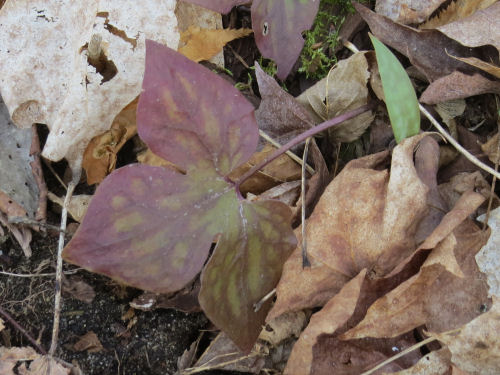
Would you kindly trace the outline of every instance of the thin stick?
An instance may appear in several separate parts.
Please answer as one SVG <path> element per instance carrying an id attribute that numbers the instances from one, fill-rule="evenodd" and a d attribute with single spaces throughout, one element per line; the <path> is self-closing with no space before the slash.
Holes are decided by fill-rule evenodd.
<path id="1" fill-rule="evenodd" d="M 43 158 L 42 159 L 44 163 L 51 172 L 62 186 L 63 186 L 66 191 L 68 188 L 61 178 L 59 176 L 55 171 L 52 166 L 51 162 L 46 160 L 47 159 Z"/>
<path id="2" fill-rule="evenodd" d="M 420 110 L 424 115 L 434 126 L 448 142 L 452 145 L 467 159 L 472 163 L 478 167 L 491 174 L 497 178 L 500 178 L 500 173 L 492 168 L 483 163 L 479 160 L 473 155 L 464 148 L 449 134 L 446 131 L 420 103 L 419 106 Z"/>
<path id="3" fill-rule="evenodd" d="M 34 347 L 36 347 L 39 352 L 44 355 L 48 354 L 47 353 L 43 347 L 22 327 L 5 311 L 0 307 L 0 315 L 1 315 L 16 329 L 28 339 Z"/>
<path id="4" fill-rule="evenodd" d="M 408 348 L 394 356 L 393 356 L 382 362 L 378 365 L 371 369 L 361 374 L 362 375 L 368 375 L 373 373 L 388 364 L 405 355 L 410 352 L 415 350 L 433 341 L 438 340 L 434 337 L 430 337 Z"/>
<path id="5" fill-rule="evenodd" d="M 64 247 L 66 225 L 67 221 L 68 206 L 74 190 L 80 179 L 81 173 L 81 169 L 77 169 L 75 168 L 73 171 L 73 176 L 71 182 L 69 183 L 62 210 L 61 221 L 58 246 L 55 288 L 54 311 L 52 338 L 51 345 L 49 351 L 49 356 L 54 356 L 55 352 L 57 348 L 59 328 L 61 307 L 62 272 L 63 261 L 62 258 L 62 251 Z"/>
<path id="6" fill-rule="evenodd" d="M 36 277 L 52 277 L 56 275 L 56 273 L 51 273 L 31 274 L 22 274 L 12 273 L 4 271 L 0 271 L 0 274 L 3 275 L 11 277 L 31 278 Z M 81 270 L 82 270 L 82 268 L 78 268 L 76 269 L 62 272 L 64 273 L 62 274 L 69 275 L 74 274 Z"/>
<path id="7" fill-rule="evenodd" d="M 487 209 L 485 219 L 483 222 L 483 231 L 487 229 L 490 214 L 492 206 L 495 188 L 496 183 L 497 179 L 496 176 L 493 176 L 492 184 L 491 186 Z M 498 169 L 500 158 L 500 117 L 497 121 L 498 125 L 497 133 L 499 136 L 497 144 L 496 156 L 495 165 L 495 171 L 498 171 Z M 498 97 L 499 96 L 495 96 L 497 106 L 498 116 L 500 116 L 500 108 Z"/>
<path id="8" fill-rule="evenodd" d="M 307 170 L 311 175 L 315 173 L 315 170 L 309 165 L 299 157 L 289 150 L 285 152 L 289 157 L 300 165 L 302 166 L 304 163 L 306 166 Z M 269 136 L 268 134 L 261 130 L 259 130 L 259 135 L 268 142 L 272 144 L 274 146 L 279 149 L 282 145 L 278 142 Z"/>
<path id="9" fill-rule="evenodd" d="M 276 294 L 276 288 L 275 288 L 272 290 L 267 294 L 258 302 L 254 304 L 254 312 L 258 312 L 264 303 Z"/>
<path id="10" fill-rule="evenodd" d="M 277 150 L 270 156 L 261 162 L 255 165 L 236 181 L 235 186 L 236 191 L 239 192 L 241 184 L 256 172 L 266 165 L 268 164 L 293 147 L 303 142 L 308 138 L 313 136 L 329 128 L 337 125 L 345 121 L 353 118 L 372 109 L 373 105 L 371 103 L 358 108 L 326 121 L 306 131 L 294 138 Z"/>
<path id="11" fill-rule="evenodd" d="M 38 226 L 53 230 L 60 231 L 60 227 L 50 224 L 43 222 L 25 217 L 10 217 L 8 220 L 9 223 L 17 224 L 21 224 L 33 226 L 38 227 Z"/>
<path id="12" fill-rule="evenodd" d="M 302 246 L 302 268 L 310 267 L 311 265 L 307 255 L 306 227 L 306 185 L 305 166 L 307 158 L 308 150 L 311 139 L 309 137 L 306 141 L 303 155 L 303 159 L 301 181 L 301 214 Z"/>

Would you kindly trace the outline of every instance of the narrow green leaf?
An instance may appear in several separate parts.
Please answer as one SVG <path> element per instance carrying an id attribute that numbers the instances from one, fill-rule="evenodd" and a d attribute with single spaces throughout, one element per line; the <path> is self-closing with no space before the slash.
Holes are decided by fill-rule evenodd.
<path id="1" fill-rule="evenodd" d="M 395 138 L 398 143 L 404 139 L 420 133 L 420 115 L 418 101 L 414 90 L 410 80 L 406 72 L 398 60 L 386 46 L 371 34 L 369 34 L 376 53 L 376 57 L 381 78 L 386 104 Z"/>

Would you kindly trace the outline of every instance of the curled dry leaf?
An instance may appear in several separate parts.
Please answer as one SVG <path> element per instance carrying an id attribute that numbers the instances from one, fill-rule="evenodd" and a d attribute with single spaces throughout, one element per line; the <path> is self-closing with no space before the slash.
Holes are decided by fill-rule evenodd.
<path id="1" fill-rule="evenodd" d="M 111 129 L 100 135 L 93 138 L 85 149 L 82 165 L 86 172 L 87 184 L 92 185 L 96 183 L 100 183 L 107 175 L 115 169 L 117 158 L 117 154 L 126 142 L 137 133 L 136 114 L 138 98 L 136 98 L 124 108 L 120 112 L 112 122 Z"/>
<path id="2" fill-rule="evenodd" d="M 443 348 L 432 352 L 424 356 L 413 366 L 404 370 L 399 371 L 391 374 L 394 375 L 448 375 L 449 373 L 451 361 L 451 354 L 447 348 Z"/>
<path id="3" fill-rule="evenodd" d="M 480 313 L 480 305 L 488 305 L 486 280 L 479 271 L 473 256 L 480 250 L 489 236 L 489 232 L 483 232 L 468 219 L 442 241 L 438 243 L 424 263 L 419 273 L 402 283 L 396 288 L 375 302 L 369 309 L 363 321 L 342 336 L 343 339 L 348 339 L 368 337 L 393 337 L 408 331 L 423 324 L 440 331 L 448 330 L 459 326 L 471 320 Z M 461 216 L 462 213 L 451 211 L 448 216 Z M 442 228 L 437 228 L 437 232 L 443 232 Z"/>
<path id="4" fill-rule="evenodd" d="M 303 329 L 307 319 L 306 314 L 302 311 L 295 311 L 297 312 L 292 312 L 281 315 L 274 319 L 268 322 L 261 332 L 259 339 L 263 340 L 269 343 L 273 346 L 276 346 L 286 339 L 293 338 L 298 338 Z"/>
<path id="5" fill-rule="evenodd" d="M 329 72 L 328 76 L 323 79 L 297 97 L 297 101 L 302 104 L 313 118 L 317 124 L 332 118 L 348 110 L 352 110 L 368 103 L 369 95 L 367 84 L 370 75 L 368 62 L 364 52 L 358 52 L 347 59 L 339 61 L 336 67 Z M 336 142 L 351 142 L 359 138 L 372 122 L 374 116 L 370 110 L 351 120 L 346 121 L 339 125 L 329 130 L 329 134 L 332 140 Z"/>
<path id="6" fill-rule="evenodd" d="M 270 314 L 270 319 L 288 311 L 321 305 L 336 294 L 348 280 L 356 275 L 364 268 L 372 270 L 374 277 L 382 277 L 388 273 L 417 247 L 414 238 L 418 224 L 427 213 L 427 197 L 429 189 L 419 177 L 413 161 L 413 152 L 418 143 L 426 135 L 419 135 L 403 141 L 394 149 L 390 172 L 384 168 L 388 153 L 384 152 L 367 156 L 350 162 L 334 180 L 328 185 L 308 221 L 307 230 L 308 254 L 311 258 L 312 267 L 302 270 L 299 246 L 285 264 L 283 274 L 277 289 L 277 300 Z"/>
<path id="7" fill-rule="evenodd" d="M 498 0 L 476 0 L 472 1 L 468 0 L 457 0 L 449 4 L 446 9 L 442 11 L 436 16 L 430 19 L 430 20 L 419 26 L 422 29 L 429 29 L 436 28 L 467 17 L 471 15 L 480 9 L 483 9 L 488 7 Z"/>
<path id="8" fill-rule="evenodd" d="M 140 93 L 144 69 L 145 39 L 150 38 L 176 48 L 178 43 L 177 21 L 174 13 L 176 1 L 172 0 L 124 5 L 122 1 L 73 1 L 70 5 L 60 2 L 48 3 L 44 1 L 35 0 L 27 9 L 24 2 L 10 1 L 0 11 L 1 27 L 0 75 L 2 82 L 0 89 L 14 121 L 18 126 L 27 127 L 34 123 L 46 123 L 50 131 L 42 156 L 55 161 L 65 157 L 75 166 L 79 165 L 84 149 L 93 137 L 107 130 L 118 113 Z M 95 47 L 95 57 L 87 51 Z"/>
<path id="9" fill-rule="evenodd" d="M 90 202 L 92 198 L 92 195 L 79 194 L 81 195 L 73 195 L 68 206 L 68 212 L 71 216 L 74 219 L 78 222 L 81 222 L 87 211 Z M 64 199 L 57 196 L 49 191 L 48 197 L 52 202 L 56 203 L 63 208 L 64 203 Z"/>
<path id="10" fill-rule="evenodd" d="M 429 333 L 447 346 L 451 353 L 451 362 L 459 368 L 472 374 L 485 375 L 498 374 L 500 371 L 500 339 L 498 333 L 500 330 L 500 302 L 497 297 L 493 297 L 493 304 L 490 310 L 483 314 L 456 330 L 450 332 L 436 333 Z"/>

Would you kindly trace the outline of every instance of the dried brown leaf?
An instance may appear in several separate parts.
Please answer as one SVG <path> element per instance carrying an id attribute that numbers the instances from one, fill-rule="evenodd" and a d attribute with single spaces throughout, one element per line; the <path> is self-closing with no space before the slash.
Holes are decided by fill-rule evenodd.
<path id="1" fill-rule="evenodd" d="M 104 349 L 98 337 L 93 331 L 88 331 L 85 335 L 81 336 L 77 342 L 73 346 L 73 350 L 78 351 L 86 351 L 90 353 L 94 353 L 102 351 Z"/>
<path id="2" fill-rule="evenodd" d="M 235 39 L 241 38 L 250 35 L 253 31 L 250 29 L 221 29 L 215 30 L 201 29 L 200 27 L 190 26 L 187 31 L 181 34 L 181 42 L 185 44 L 177 50 L 190 59 L 197 62 L 204 60 L 208 60 L 218 54 L 227 43 Z"/>
<path id="3" fill-rule="evenodd" d="M 95 297 L 95 292 L 93 288 L 88 284 L 76 276 L 71 278 L 63 278 L 63 292 L 68 293 L 72 297 L 80 301 L 87 303 L 91 303 Z"/>
<path id="4" fill-rule="evenodd" d="M 399 371 L 395 373 L 391 373 L 393 375 L 449 375 L 450 368 L 451 364 L 451 354 L 448 349 L 444 348 L 439 350 L 431 352 L 423 357 L 413 366 L 404 370 Z M 388 375 L 389 373 L 383 373 Z"/>
<path id="5" fill-rule="evenodd" d="M 369 95 L 367 84 L 370 74 L 367 60 L 365 56 L 366 52 L 358 52 L 347 59 L 339 61 L 336 67 L 329 72 L 328 76 L 323 79 L 297 97 L 297 101 L 302 104 L 314 119 L 318 123 L 328 120 L 346 111 L 355 109 L 368 103 Z M 370 111 L 365 113 L 351 120 L 346 121 L 339 125 L 329 130 L 329 134 L 332 140 L 339 142 L 352 142 L 361 136 L 371 123 L 374 117 Z"/>
<path id="6" fill-rule="evenodd" d="M 358 298 L 366 273 L 366 269 L 360 272 L 357 276 L 350 281 L 324 306 L 322 310 L 313 315 L 308 326 L 301 334 L 299 339 L 294 346 L 285 370 L 285 374 L 309 374 L 311 370 L 313 355 L 313 347 L 319 335 L 324 334 L 332 334 L 350 318 L 354 311 L 358 302 Z"/>
<path id="7" fill-rule="evenodd" d="M 438 333 L 431 334 L 441 342 L 447 345 L 452 354 L 451 360 L 453 364 L 462 370 L 475 374 L 496 374 L 500 373 L 500 339 L 498 333 L 500 330 L 500 302 L 497 297 L 493 297 L 493 304 L 490 310 L 471 321 L 463 326 L 457 331 Z"/>
<path id="8" fill-rule="evenodd" d="M 286 339 L 293 338 L 298 338 L 303 329 L 307 319 L 306 314 L 302 311 L 297 311 L 295 312 L 290 312 L 279 316 L 268 322 L 261 332 L 259 339 L 263 340 L 269 343 L 273 346 L 276 346 Z"/>
<path id="9" fill-rule="evenodd" d="M 428 18 L 445 0 L 426 0 L 417 2 L 410 0 L 377 0 L 375 8 L 376 12 L 402 24 L 417 24 L 422 22 Z"/>
<path id="10" fill-rule="evenodd" d="M 420 26 L 421 29 L 430 29 L 439 27 L 469 16 L 478 10 L 483 9 L 493 4 L 496 0 L 456 0 L 458 1 L 451 2 L 446 9 L 440 12 L 437 16 L 432 18 Z"/>

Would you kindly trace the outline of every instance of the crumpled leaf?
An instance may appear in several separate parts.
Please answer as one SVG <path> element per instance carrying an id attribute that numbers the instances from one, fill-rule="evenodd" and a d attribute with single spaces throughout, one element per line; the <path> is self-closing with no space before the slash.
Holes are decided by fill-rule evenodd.
<path id="1" fill-rule="evenodd" d="M 370 76 L 369 67 L 365 52 L 359 52 L 346 59 L 339 61 L 336 67 L 329 72 L 328 76 L 321 80 L 297 97 L 297 101 L 302 104 L 313 118 L 317 124 L 332 118 L 348 110 L 352 110 L 368 103 L 369 97 L 369 92 L 367 87 L 367 83 Z M 352 142 L 361 136 L 371 123 L 374 117 L 370 110 L 329 130 L 329 134 L 332 140 L 338 142 Z"/>
<path id="2" fill-rule="evenodd" d="M 136 134 L 137 134 L 136 117 L 137 104 L 138 100 L 136 98 L 122 110 L 114 119 L 110 129 L 104 133 L 93 138 L 87 146 L 83 155 L 82 167 L 86 170 L 87 185 L 92 185 L 96 183 L 100 183 L 109 173 L 115 169 L 117 158 L 117 154 L 126 142 Z"/>
<path id="3" fill-rule="evenodd" d="M 348 280 L 355 276 L 364 268 L 372 269 L 373 277 L 382 277 L 388 273 L 416 249 L 415 236 L 417 226 L 427 213 L 427 198 L 429 189 L 418 176 L 413 159 L 413 152 L 418 143 L 425 135 L 419 135 L 403 141 L 394 149 L 390 171 L 383 169 L 388 155 L 386 151 L 351 161 L 329 185 L 325 190 L 308 221 L 307 228 L 308 254 L 311 258 L 312 268 L 302 270 L 297 249 L 285 264 L 283 275 L 277 287 L 277 300 L 270 313 L 269 319 L 287 311 L 317 306 L 337 293 Z"/>
<path id="4" fill-rule="evenodd" d="M 0 374 L 5 375 L 67 375 L 71 372 L 49 356 L 40 356 L 32 347 L 12 347 L 10 348 L 0 347 Z M 23 361 L 23 363 L 13 371 L 19 361 Z M 27 369 L 26 365 L 26 361 L 32 361 Z M 48 362 L 50 365 L 50 372 L 47 371 Z"/>
<path id="5" fill-rule="evenodd" d="M 285 340 L 293 337 L 298 338 L 306 322 L 306 314 L 302 311 L 297 311 L 284 314 L 268 322 L 261 332 L 259 338 L 261 340 L 268 342 L 273 346 L 276 346 Z"/>
<path id="6" fill-rule="evenodd" d="M 426 20 L 445 0 L 426 0 L 417 2 L 410 0 L 377 0 L 375 8 L 376 13 L 386 16 L 396 22 L 403 24 L 417 24 Z"/>
<path id="7" fill-rule="evenodd" d="M 63 2 L 48 2 L 35 0 L 27 8 L 24 2 L 9 1 L 2 8 L 0 14 L 0 45 L 0 70 L 1 84 L 0 89 L 14 121 L 19 127 L 27 127 L 34 123 L 46 123 L 50 130 L 43 152 L 44 157 L 56 161 L 64 157 L 75 166 L 79 165 L 83 151 L 91 139 L 107 130 L 118 113 L 140 93 L 142 74 L 144 70 L 145 38 L 150 38 L 175 48 L 178 42 L 177 21 L 174 13 L 176 0 L 127 4 L 116 0 L 96 1 L 74 1 L 69 5 Z M 98 47 L 95 59 L 87 58 L 89 45 Z"/>
<path id="8" fill-rule="evenodd" d="M 348 339 L 368 337 L 393 337 L 408 331 L 423 324 L 440 331 L 449 330 L 469 321 L 479 314 L 481 304 L 487 303 L 487 288 L 484 278 L 479 273 L 474 257 L 487 240 L 489 233 L 480 231 L 471 221 L 465 221 L 454 232 L 449 234 L 436 245 L 417 274 L 404 282 L 371 305 L 364 319 L 355 327 L 343 335 L 341 339 Z M 449 230 L 451 221 L 457 222 L 477 207 L 483 200 L 482 196 L 471 192 L 458 203 L 456 208 L 447 214 L 435 231 L 419 249 L 427 249 L 437 233 Z"/>
<path id="9" fill-rule="evenodd" d="M 450 56 L 465 57 L 475 57 L 481 59 L 485 51 L 477 48 L 470 48 L 466 47 L 436 30 L 417 30 L 410 27 L 398 24 L 383 16 L 374 13 L 364 6 L 354 3 L 356 9 L 369 25 L 372 32 L 381 42 L 395 49 L 409 58 L 411 63 L 423 73 L 427 78 L 431 82 L 437 79 L 448 75 L 458 70 L 464 73 L 472 74 L 478 71 L 475 68 Z M 485 52 L 491 52 L 490 48 Z"/>
<path id="10" fill-rule="evenodd" d="M 185 45 L 179 48 L 178 51 L 193 61 L 197 62 L 210 59 L 222 50 L 223 47 L 230 41 L 250 35 L 253 31 L 250 29 L 220 29 L 216 30 L 202 29 L 200 27 L 190 26 L 181 36 L 181 42 L 185 43 Z"/>
<path id="11" fill-rule="evenodd" d="M 304 42 L 302 32 L 309 29 L 312 25 L 319 7 L 319 1 L 315 0 L 296 0 L 292 1 L 272 0 L 254 0 L 251 7 L 252 25 L 254 32 L 256 43 L 263 57 L 273 59 L 276 63 L 278 68 L 277 75 L 278 79 L 285 79 L 290 72 L 301 52 Z"/>
<path id="12" fill-rule="evenodd" d="M 431 332 L 432 336 L 436 337 L 440 342 L 444 343 L 451 352 L 451 362 L 459 368 L 472 374 L 487 375 L 500 373 L 500 339 L 498 333 L 500 330 L 500 302 L 498 297 L 493 297 L 493 304 L 490 310 L 471 321 L 458 329 L 450 332 L 436 333 Z"/>
<path id="13" fill-rule="evenodd" d="M 353 313 L 358 301 L 358 297 L 366 274 L 366 268 L 344 286 L 320 311 L 312 316 L 308 326 L 302 333 L 299 339 L 294 346 L 285 370 L 285 374 L 309 374 L 311 369 L 313 357 L 313 347 L 319 335 L 324 334 L 332 334 L 348 320 Z"/>
<path id="14" fill-rule="evenodd" d="M 423 357 L 413 366 L 404 370 L 403 370 L 390 374 L 395 375 L 447 375 L 449 374 L 451 354 L 447 348 L 442 348 L 442 349 L 434 351 L 428 354 Z"/>
<path id="15" fill-rule="evenodd" d="M 420 127 L 420 112 L 417 97 L 407 73 L 392 52 L 374 36 L 369 35 L 376 52 L 376 57 L 383 87 L 385 101 L 396 141 L 398 143 L 403 139 L 418 134 Z"/>
<path id="16" fill-rule="evenodd" d="M 499 228 L 500 214 L 500 208 L 496 208 L 490 212 L 487 224 L 491 230 L 491 235 L 487 242 L 481 250 L 481 251 L 477 253 L 475 258 L 479 268 L 487 277 L 487 282 L 489 286 L 488 295 L 493 296 L 500 297 L 500 276 L 499 272 L 500 266 L 499 262 L 500 258 L 498 253 L 500 248 Z M 478 221 L 485 222 L 486 218 L 485 214 L 477 218 Z"/>
<path id="17" fill-rule="evenodd" d="M 81 194 L 77 195 L 73 195 L 71 198 L 67 208 L 70 215 L 74 219 L 78 222 L 81 222 L 87 211 L 89 203 L 92 199 L 92 195 Z M 51 201 L 57 204 L 62 208 L 64 204 L 64 198 L 59 197 L 49 191 L 48 197 Z"/>
<path id="18" fill-rule="evenodd" d="M 268 305 L 254 313 L 253 306 L 277 284 L 284 261 L 296 243 L 290 224 L 290 209 L 284 204 L 274 201 L 248 202 L 237 196 L 233 183 L 226 177 L 233 169 L 247 160 L 256 149 L 258 134 L 252 107 L 234 87 L 205 68 L 192 62 L 178 53 L 152 41 L 147 41 L 147 56 L 144 90 L 140 97 L 137 117 L 139 134 L 154 153 L 186 171 L 184 175 L 166 168 L 141 165 L 130 165 L 115 171 L 99 186 L 82 223 L 63 253 L 64 258 L 94 272 L 102 273 L 127 284 L 158 293 L 165 293 L 180 290 L 200 272 L 208 255 L 212 241 L 217 239 L 217 245 L 201 276 L 200 304 L 211 321 L 225 332 L 242 350 L 249 351 L 257 338 L 268 310 Z"/>

